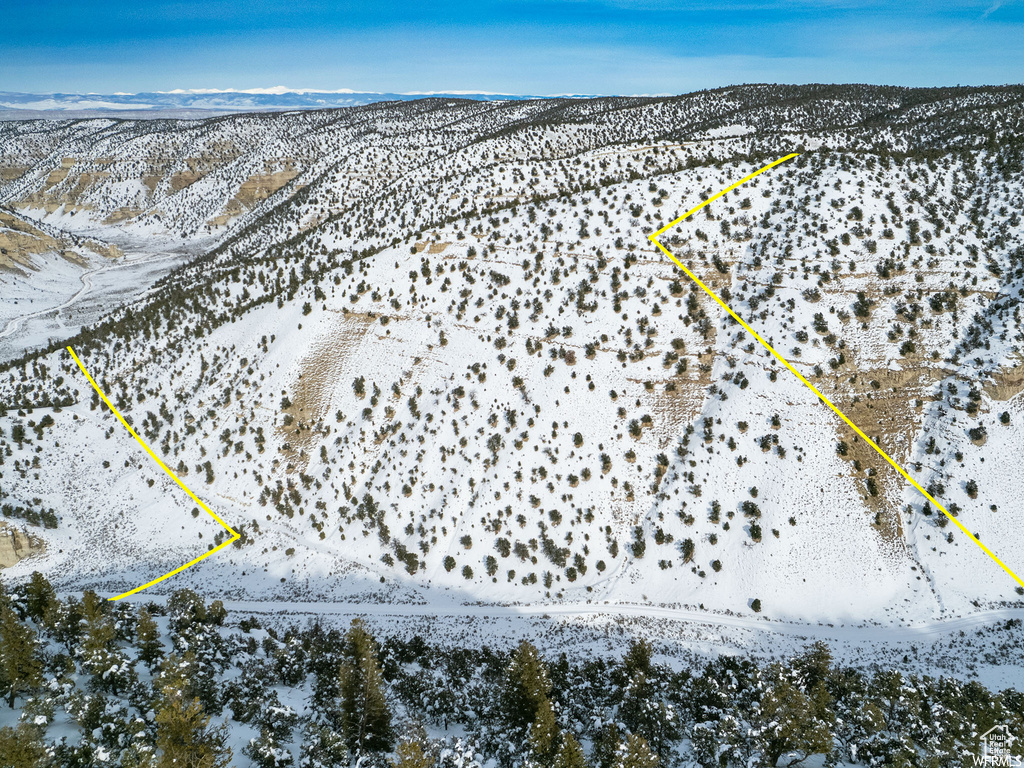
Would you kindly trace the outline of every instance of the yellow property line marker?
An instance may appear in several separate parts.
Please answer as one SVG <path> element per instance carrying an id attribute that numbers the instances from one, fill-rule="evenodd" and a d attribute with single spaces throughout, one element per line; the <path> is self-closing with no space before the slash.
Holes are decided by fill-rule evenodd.
<path id="1" fill-rule="evenodd" d="M 239 539 L 240 535 L 229 526 L 185 485 L 175 474 L 150 448 L 128 423 L 103 392 L 86 369 L 70 345 L 67 350 L 99 396 L 127 430 L 161 468 L 180 487 L 206 512 L 231 534 L 231 538 L 187 563 L 153 580 L 110 599 L 115 601 L 139 592 L 187 569 Z"/>
<path id="2" fill-rule="evenodd" d="M 648 238 L 690 278 L 806 386 L 910 483 L 933 504 L 970 539 L 1023 588 L 1024 582 L 989 549 L 962 524 L 884 451 L 875 442 L 870 439 L 838 408 L 712 291 L 660 243 L 657 238 L 666 231 L 725 194 L 775 166 L 798 156 L 798 153 L 792 153 L 761 168 L 724 189 L 652 234 Z"/>

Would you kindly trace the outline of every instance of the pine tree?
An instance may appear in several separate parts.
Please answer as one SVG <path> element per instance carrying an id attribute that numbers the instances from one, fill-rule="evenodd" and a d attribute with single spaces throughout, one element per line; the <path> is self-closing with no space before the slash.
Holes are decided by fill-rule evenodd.
<path id="1" fill-rule="evenodd" d="M 97 689 L 108 691 L 115 695 L 127 689 L 137 678 L 133 667 L 126 655 L 116 644 L 116 631 L 113 620 L 108 616 L 94 612 L 87 623 L 86 633 L 82 643 L 82 651 L 86 666 L 93 675 L 92 683 Z"/>
<path id="2" fill-rule="evenodd" d="M 316 719 L 311 719 L 303 726 L 302 741 L 300 752 L 300 767 L 305 768 L 335 768 L 349 764 L 348 753 L 344 738 L 333 730 L 329 724 Z"/>
<path id="3" fill-rule="evenodd" d="M 198 698 L 205 711 L 212 713 L 222 712 L 222 703 L 219 697 L 217 681 L 214 669 L 209 665 L 200 664 L 191 649 L 179 656 L 173 653 L 164 658 L 160 665 L 159 681 L 155 687 L 159 689 L 170 687 L 181 691 L 187 699 Z"/>
<path id="4" fill-rule="evenodd" d="M 652 648 L 647 640 L 638 640 L 632 644 L 615 676 L 617 686 L 621 693 L 618 714 L 621 721 L 630 732 L 643 737 L 654 752 L 659 755 L 665 749 L 667 741 L 679 738 L 680 732 L 678 717 L 672 705 L 666 702 L 658 684 L 659 674 L 651 662 Z"/>
<path id="5" fill-rule="evenodd" d="M 433 757 L 424 748 L 423 739 L 419 737 L 407 737 L 400 742 L 396 750 L 395 757 L 390 761 L 392 768 L 432 768 L 434 761 Z"/>
<path id="6" fill-rule="evenodd" d="M 621 741 L 621 736 L 618 726 L 614 723 L 607 723 L 598 731 L 593 740 L 593 761 L 597 768 L 611 768 L 615 765 Z"/>
<path id="7" fill-rule="evenodd" d="M 651 752 L 645 739 L 635 734 L 630 734 L 625 743 L 620 747 L 615 764 L 615 768 L 657 768 L 659 761 L 658 757 Z"/>
<path id="8" fill-rule="evenodd" d="M 231 764 L 232 751 L 227 745 L 227 726 L 210 727 L 210 716 L 205 713 L 199 699 L 186 697 L 181 689 L 169 685 L 163 688 L 155 720 L 157 728 L 156 746 L 161 751 L 157 768 L 226 768 Z"/>
<path id="9" fill-rule="evenodd" d="M 39 768 L 44 765 L 45 751 L 44 747 L 35 728 L 23 723 L 16 728 L 6 727 L 0 728 L 0 767 L 5 768 Z"/>
<path id="10" fill-rule="evenodd" d="M 763 765 L 774 767 L 784 754 L 791 752 L 799 754 L 798 762 L 814 754 L 828 754 L 832 748 L 833 739 L 830 725 L 833 718 L 829 705 L 828 694 L 820 682 L 809 696 L 790 680 L 789 671 L 776 666 L 771 672 L 772 682 L 763 694 L 757 714 L 755 734 L 757 743 L 761 751 Z"/>
<path id="11" fill-rule="evenodd" d="M 147 609 L 143 606 L 139 611 L 136 626 L 136 643 L 139 650 L 138 659 L 144 663 L 151 671 L 162 656 L 163 652 L 156 623 Z"/>
<path id="12" fill-rule="evenodd" d="M 44 626 L 48 629 L 53 639 L 63 645 L 67 653 L 71 654 L 78 644 L 83 630 L 83 615 L 81 603 L 72 596 L 68 598 L 67 603 L 57 600 L 51 603 L 43 621 Z"/>
<path id="13" fill-rule="evenodd" d="M 290 750 L 281 746 L 281 742 L 270 729 L 261 729 L 259 738 L 251 739 L 243 749 L 243 754 L 250 758 L 258 768 L 290 768 L 294 763 Z"/>
<path id="14" fill-rule="evenodd" d="M 555 757 L 553 768 L 588 768 L 582 747 L 573 735 L 567 732 L 563 735 L 559 749 Z"/>
<path id="15" fill-rule="evenodd" d="M 355 619 L 346 635 L 345 654 L 339 670 L 339 686 L 341 697 L 342 730 L 346 738 L 349 751 L 357 757 L 364 752 L 387 751 L 391 749 L 393 742 L 390 711 L 385 696 L 383 678 L 378 664 L 374 640 L 365 630 L 361 620 Z"/>
<path id="16" fill-rule="evenodd" d="M 25 607 L 28 616 L 37 622 L 41 622 L 56 599 L 56 594 L 51 584 L 42 574 L 36 571 L 32 573 L 30 580 L 26 587 L 25 594 Z"/>
<path id="17" fill-rule="evenodd" d="M 33 689 L 42 684 L 42 663 L 39 657 L 36 634 L 31 627 L 21 621 L 9 603 L 5 603 L 0 609 L 0 679 L 7 691 L 7 698 L 10 708 L 14 709 L 15 699 L 19 693 Z"/>
<path id="18" fill-rule="evenodd" d="M 549 700 L 546 696 L 540 703 L 533 722 L 530 727 L 528 739 L 536 759 L 543 765 L 550 765 L 555 755 L 559 730 L 556 721 L 553 709 Z"/>
<path id="19" fill-rule="evenodd" d="M 524 639 L 514 652 L 506 674 L 506 682 L 502 697 L 503 712 L 512 728 L 525 730 L 532 726 L 542 703 L 546 701 L 551 689 L 551 685 L 546 667 L 540 659 L 537 649 Z"/>

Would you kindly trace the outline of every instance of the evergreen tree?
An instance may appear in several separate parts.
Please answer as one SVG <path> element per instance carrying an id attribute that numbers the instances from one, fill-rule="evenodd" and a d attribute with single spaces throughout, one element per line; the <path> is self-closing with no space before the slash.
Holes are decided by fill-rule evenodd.
<path id="1" fill-rule="evenodd" d="M 617 756 L 621 741 L 621 734 L 617 725 L 612 722 L 604 725 L 593 738 L 593 751 L 592 758 L 594 765 L 598 768 L 612 768 L 616 763 Z"/>
<path id="2" fill-rule="evenodd" d="M 619 718 L 629 732 L 642 736 L 656 754 L 661 754 L 669 741 L 680 738 L 679 719 L 673 706 L 665 701 L 658 669 L 651 664 L 652 648 L 647 640 L 638 640 L 632 644 L 615 676 L 621 695 L 618 712 Z"/>
<path id="3" fill-rule="evenodd" d="M 280 741 L 270 729 L 262 728 L 258 738 L 250 739 L 249 743 L 242 750 L 243 754 L 250 758 L 258 768 L 290 768 L 294 762 L 290 750 L 282 746 Z"/>
<path id="4" fill-rule="evenodd" d="M 6 727 L 0 728 L 0 768 L 41 768 L 44 764 L 46 753 L 41 740 L 35 728 L 23 723 L 16 728 Z"/>
<path id="5" fill-rule="evenodd" d="M 107 691 L 115 695 L 129 688 L 136 678 L 133 666 L 125 654 L 115 643 L 116 629 L 110 617 L 94 611 L 87 622 L 85 637 L 82 642 L 82 654 L 86 667 L 93 674 L 92 683 L 96 689 Z"/>
<path id="6" fill-rule="evenodd" d="M 772 681 L 762 696 L 755 720 L 755 741 L 761 752 L 762 764 L 773 768 L 784 754 L 795 753 L 799 762 L 812 755 L 831 753 L 833 740 L 831 726 L 834 716 L 829 707 L 830 701 L 823 684 L 819 683 L 809 695 L 800 689 L 790 678 L 789 671 L 776 666 L 771 673 Z"/>
<path id="7" fill-rule="evenodd" d="M 533 722 L 530 727 L 528 739 L 534 755 L 541 765 L 551 765 L 555 755 L 559 730 L 556 721 L 554 712 L 550 700 L 546 697 L 540 702 Z"/>
<path id="8" fill-rule="evenodd" d="M 657 768 L 659 761 L 658 757 L 651 752 L 645 739 L 635 734 L 630 734 L 625 742 L 618 750 L 615 768 Z"/>
<path id="9" fill-rule="evenodd" d="M 632 642 L 629 650 L 623 658 L 622 667 L 626 681 L 637 674 L 649 676 L 651 672 L 652 647 L 646 639 L 639 639 Z"/>
<path id="10" fill-rule="evenodd" d="M 506 681 L 502 697 L 502 710 L 509 723 L 513 728 L 525 730 L 532 726 L 542 703 L 546 702 L 551 689 L 551 684 L 547 670 L 540 658 L 537 649 L 524 639 L 513 654 L 506 675 Z"/>
<path id="11" fill-rule="evenodd" d="M 804 653 L 792 660 L 792 667 L 797 674 L 802 688 L 809 691 L 814 689 L 820 685 L 824 685 L 829 681 L 832 664 L 832 654 L 827 644 L 821 641 L 817 641 L 806 648 Z"/>
<path id="12" fill-rule="evenodd" d="M 328 724 L 319 719 L 314 714 L 314 719 L 310 719 L 303 727 L 302 742 L 300 753 L 299 768 L 335 768 L 349 765 L 348 753 L 345 739 Z"/>
<path id="13" fill-rule="evenodd" d="M 384 751 L 390 750 L 393 743 L 390 711 L 385 696 L 383 679 L 378 663 L 374 640 L 365 630 L 361 621 L 355 619 L 346 635 L 345 651 L 339 672 L 339 685 L 341 696 L 341 713 L 342 729 L 350 752 L 357 756 L 365 752 Z"/>
<path id="14" fill-rule="evenodd" d="M 434 764 L 434 759 L 424 747 L 423 738 L 419 736 L 410 736 L 400 742 L 396 750 L 395 757 L 390 761 L 392 768 L 431 768 Z"/>
<path id="15" fill-rule="evenodd" d="M 43 625 L 47 628 L 54 640 L 63 645 L 68 654 L 72 654 L 79 642 L 82 634 L 84 617 L 81 603 L 72 595 L 65 603 L 59 600 L 51 602 L 43 620 Z"/>
<path id="16" fill-rule="evenodd" d="M 213 671 L 209 665 L 203 665 L 197 662 L 195 655 L 191 649 L 179 656 L 173 653 L 169 655 L 161 662 L 159 679 L 156 688 L 161 689 L 169 687 L 182 691 L 186 699 L 197 698 L 207 713 L 218 713 L 222 711 L 222 704 L 218 695 L 218 683 Z"/>
<path id="17" fill-rule="evenodd" d="M 163 655 L 162 645 L 160 641 L 159 632 L 156 623 L 149 612 L 145 607 L 140 607 L 136 625 L 136 643 L 139 651 L 138 660 L 144 663 L 151 671 Z"/>
<path id="18" fill-rule="evenodd" d="M 39 657 L 36 634 L 32 628 L 20 620 L 16 613 L 9 603 L 5 602 L 0 609 L 0 681 L 5 689 L 10 708 L 14 709 L 15 699 L 19 693 L 33 689 L 42 684 L 42 663 Z"/>
<path id="19" fill-rule="evenodd" d="M 41 622 L 57 598 L 54 589 L 47 579 L 38 571 L 32 573 L 30 580 L 25 589 L 25 607 L 27 615 L 37 622 Z"/>
<path id="20" fill-rule="evenodd" d="M 553 768 L 588 768 L 582 747 L 576 739 L 571 733 L 566 732 L 562 737 L 560 746 L 554 760 Z"/>
<path id="21" fill-rule="evenodd" d="M 157 731 L 156 745 L 160 752 L 157 768 L 226 768 L 231 764 L 232 751 L 226 744 L 228 734 L 226 725 L 211 727 L 210 716 L 205 713 L 199 699 L 187 697 L 180 688 L 168 685 L 163 688 L 155 720 Z"/>

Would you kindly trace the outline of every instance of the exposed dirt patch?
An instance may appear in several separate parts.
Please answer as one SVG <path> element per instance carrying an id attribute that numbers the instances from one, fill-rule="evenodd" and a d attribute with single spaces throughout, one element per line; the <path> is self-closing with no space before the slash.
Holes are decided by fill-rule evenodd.
<path id="1" fill-rule="evenodd" d="M 47 189 L 63 182 L 76 162 L 74 158 L 63 158 L 61 166 L 51 171 L 47 178 L 44 189 Z"/>
<path id="2" fill-rule="evenodd" d="M 815 383 L 841 411 L 898 464 L 904 468 L 921 426 L 921 410 L 915 405 L 941 376 L 941 372 L 927 365 L 911 364 L 901 370 L 865 369 L 852 374 L 848 369 L 827 377 L 823 385 Z M 840 439 L 846 445 L 846 455 L 839 455 L 850 464 L 853 475 L 858 478 L 865 507 L 874 517 L 873 525 L 888 544 L 901 549 L 904 545 L 901 511 L 901 493 L 906 480 L 869 445 L 844 423 L 839 424 Z M 847 358 L 854 357 L 853 353 L 847 348 Z"/>
<path id="3" fill-rule="evenodd" d="M 232 219 L 246 212 L 268 198 L 289 183 L 300 174 L 298 170 L 288 169 L 271 173 L 257 174 L 249 177 L 240 187 L 236 195 L 229 200 L 222 214 L 210 219 L 207 223 L 214 226 L 224 226 Z"/>
<path id="4" fill-rule="evenodd" d="M 659 444 L 663 449 L 677 438 L 683 435 L 686 425 L 692 422 L 701 412 L 708 395 L 708 388 L 711 382 L 710 356 L 693 355 L 688 357 L 688 369 L 686 373 L 675 375 L 666 380 L 656 382 L 654 391 L 650 393 L 655 421 L 655 430 L 660 437 Z M 707 370 L 702 370 L 699 364 L 703 361 L 707 363 Z M 675 384 L 674 389 L 665 390 L 668 383 Z"/>
<path id="5" fill-rule="evenodd" d="M 176 173 L 171 176 L 169 182 L 172 192 L 177 192 L 188 187 L 200 179 L 205 173 L 195 170 L 189 170 Z"/>
<path id="6" fill-rule="evenodd" d="M 1001 369 L 992 376 L 992 381 L 984 385 L 984 392 L 993 400 L 1005 402 L 1012 399 L 1024 391 L 1024 361 L 1018 359 L 1012 367 Z"/>
<path id="7" fill-rule="evenodd" d="M 289 460 L 304 467 L 309 455 L 316 447 L 324 431 L 321 423 L 327 417 L 332 394 L 347 360 L 357 348 L 374 321 L 364 314 L 349 313 L 340 317 L 334 330 L 300 361 L 298 377 L 290 395 L 291 405 L 283 412 L 290 423 L 279 426 L 279 433 L 289 448 L 284 452 Z"/>
<path id="8" fill-rule="evenodd" d="M 110 213 L 104 221 L 105 224 L 115 224 L 138 216 L 142 214 L 143 210 L 133 207 L 123 206 Z"/>
<path id="9" fill-rule="evenodd" d="M 271 173 L 253 175 L 242 184 L 235 196 L 234 200 L 246 209 L 250 209 L 273 194 L 295 178 L 300 173 L 296 170 L 289 169 Z"/>
<path id="10" fill-rule="evenodd" d="M 19 178 L 32 167 L 28 166 L 13 164 L 9 165 L 0 163 L 0 181 L 4 182 L 14 180 Z"/>

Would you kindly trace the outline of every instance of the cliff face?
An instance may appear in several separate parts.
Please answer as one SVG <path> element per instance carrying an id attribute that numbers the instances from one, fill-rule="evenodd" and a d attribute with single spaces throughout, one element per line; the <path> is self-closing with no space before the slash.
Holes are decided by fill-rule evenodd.
<path id="1" fill-rule="evenodd" d="M 21 560 L 41 552 L 45 550 L 45 543 L 37 537 L 29 534 L 22 530 L 11 527 L 0 521 L 0 568 L 5 568 L 13 566 Z"/>

